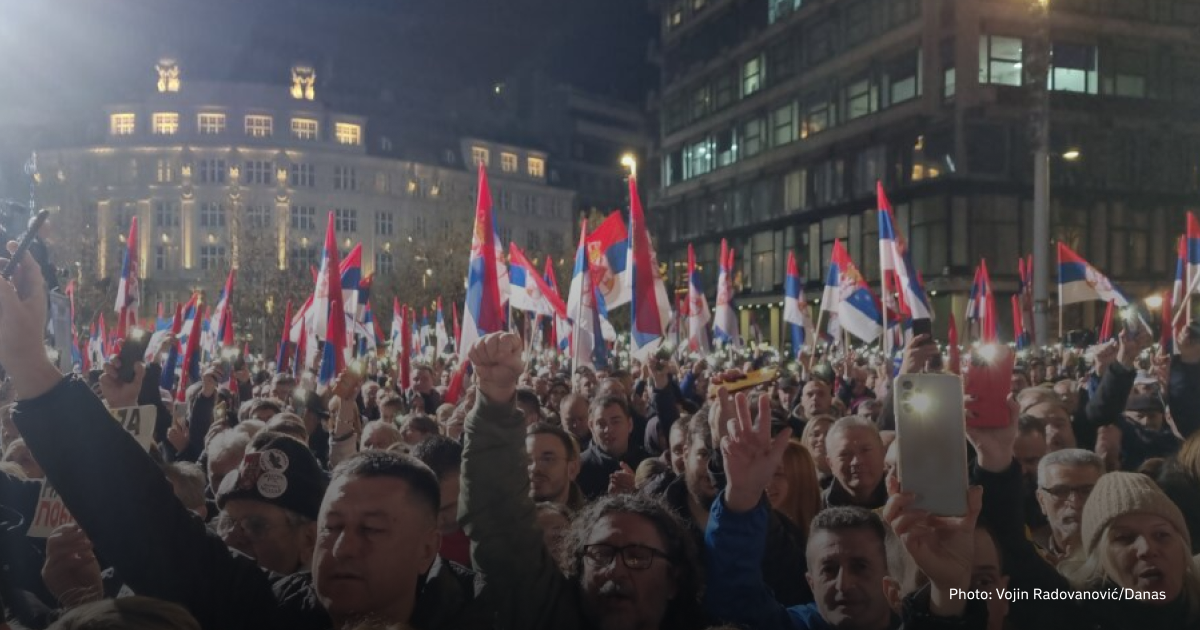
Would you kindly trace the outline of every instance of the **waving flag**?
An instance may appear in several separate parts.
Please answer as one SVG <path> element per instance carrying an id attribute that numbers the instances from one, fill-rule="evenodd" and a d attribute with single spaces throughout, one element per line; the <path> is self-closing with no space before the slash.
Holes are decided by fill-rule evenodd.
<path id="1" fill-rule="evenodd" d="M 1184 298 L 1183 294 L 1187 286 L 1187 271 L 1188 245 L 1186 235 L 1178 237 L 1177 246 L 1177 261 L 1175 277 L 1171 294 L 1174 304 L 1180 304 Z"/>
<path id="2" fill-rule="evenodd" d="M 1127 307 L 1132 300 L 1105 276 L 1067 246 L 1060 242 L 1058 248 L 1060 302 L 1064 305 L 1095 300 L 1102 301 L 1115 301 L 1118 307 Z"/>
<path id="3" fill-rule="evenodd" d="M 729 249 L 726 240 L 722 239 L 721 243 L 717 289 L 717 295 L 714 315 L 713 330 L 714 338 L 723 343 L 729 345 L 739 346 L 741 342 L 737 317 L 732 299 L 733 293 L 732 275 L 733 257 L 733 251 Z"/>
<path id="4" fill-rule="evenodd" d="M 458 311 L 457 308 L 457 304 L 452 302 L 453 332 L 456 351 L 460 349 L 461 335 L 461 329 Z"/>
<path id="5" fill-rule="evenodd" d="M 103 312 L 98 312 L 96 320 L 92 324 L 89 337 L 88 348 L 89 363 L 94 369 L 98 369 L 103 365 L 107 358 L 107 332 Z"/>
<path id="6" fill-rule="evenodd" d="M 473 236 L 470 254 L 467 289 L 461 342 L 458 347 L 460 358 L 466 360 L 467 354 L 476 341 L 487 334 L 506 329 L 505 313 L 502 307 L 508 283 L 507 270 L 498 254 L 499 246 L 497 242 L 494 219 L 492 213 L 492 203 L 485 170 L 481 163 L 478 174 L 479 188 Z M 501 284 L 501 274 L 503 277 L 503 288 Z"/>
<path id="7" fill-rule="evenodd" d="M 1099 341 L 1102 343 L 1110 341 L 1115 337 L 1113 325 L 1114 317 L 1114 310 L 1115 304 L 1112 300 L 1106 303 L 1105 313 L 1103 318 L 1099 335 Z"/>
<path id="8" fill-rule="evenodd" d="M 711 350 L 707 330 L 708 324 L 711 318 L 706 298 L 701 283 L 700 276 L 695 263 L 695 256 L 693 246 L 689 243 L 688 248 L 688 324 L 688 351 L 708 354 Z"/>
<path id="9" fill-rule="evenodd" d="M 411 386 L 411 337 L 408 332 L 407 316 L 409 309 L 399 304 L 398 299 L 394 297 L 393 302 L 392 346 L 391 351 L 396 357 L 396 367 L 398 383 L 402 391 L 407 391 Z"/>
<path id="10" fill-rule="evenodd" d="M 188 332 L 179 384 L 176 394 L 176 402 L 186 402 L 186 390 L 190 384 L 199 381 L 201 376 L 200 369 L 200 348 L 202 317 L 199 311 L 199 304 L 198 297 L 194 295 L 189 304 L 189 308 L 192 312 L 191 325 Z"/>
<path id="11" fill-rule="evenodd" d="M 597 289 L 607 308 L 616 308 L 631 301 L 631 288 L 632 284 L 629 274 L 629 245 L 628 234 L 620 212 L 614 212 L 595 229 L 587 238 L 587 255 L 592 277 L 592 283 Z"/>
<path id="12" fill-rule="evenodd" d="M 834 244 L 821 307 L 836 314 L 838 323 L 841 328 L 865 342 L 870 343 L 876 340 L 882 332 L 881 317 L 879 302 L 851 260 L 838 238 Z"/>
<path id="13" fill-rule="evenodd" d="M 224 286 L 219 295 L 210 323 L 210 329 L 213 333 L 212 342 L 216 344 L 206 348 L 213 355 L 218 354 L 219 347 L 223 341 L 223 336 L 226 326 L 231 323 L 227 320 L 227 315 L 232 312 L 231 308 L 235 279 L 236 270 L 231 267 Z"/>
<path id="14" fill-rule="evenodd" d="M 933 319 L 933 313 L 919 277 L 911 262 L 911 257 L 906 244 L 895 225 L 894 213 L 881 183 L 877 181 L 878 222 L 880 242 L 880 268 L 882 273 L 884 294 L 890 296 L 893 289 L 898 290 L 900 297 L 900 310 L 915 319 Z"/>
<path id="15" fill-rule="evenodd" d="M 982 320 L 985 306 L 985 295 L 984 288 L 982 283 L 980 266 L 975 268 L 975 275 L 970 290 L 966 308 L 966 318 L 969 323 L 977 323 Z"/>
<path id="16" fill-rule="evenodd" d="M 541 315 L 566 317 L 567 309 L 555 292 L 550 288 L 538 273 L 533 264 L 529 262 L 524 253 L 515 243 L 511 243 L 509 248 L 510 262 L 510 297 L 512 308 Z"/>
<path id="17" fill-rule="evenodd" d="M 980 276 L 982 295 L 983 312 L 981 322 L 983 343 L 996 343 L 998 336 L 996 302 L 993 291 L 993 286 L 990 280 L 990 275 L 985 258 L 980 262 Z"/>
<path id="18" fill-rule="evenodd" d="M 577 368 L 581 366 L 594 367 L 593 356 L 598 335 L 594 322 L 595 300 L 597 293 L 592 289 L 587 250 L 587 222 L 584 218 L 581 227 L 580 240 L 577 250 L 571 283 L 569 288 L 567 306 L 570 328 L 568 332 L 571 341 L 569 346 L 572 368 Z"/>
<path id="19" fill-rule="evenodd" d="M 1189 281 L 1195 278 L 1197 273 L 1200 273 L 1200 223 L 1194 213 L 1189 211 L 1187 214 L 1186 229 L 1187 251 L 1187 278 Z"/>
<path id="20" fill-rule="evenodd" d="M 556 315 L 553 320 L 553 329 L 555 342 L 560 352 L 564 352 L 569 348 L 570 332 L 570 326 L 567 315 L 560 316 Z M 562 301 L 551 259 L 547 257 L 545 265 L 544 276 L 549 293 L 553 293 L 556 299 Z"/>
<path id="21" fill-rule="evenodd" d="M 115 304 L 115 310 L 118 314 L 117 336 L 122 339 L 126 336 L 126 328 L 137 324 L 137 311 L 140 305 L 141 298 L 140 291 L 140 265 L 137 251 L 138 233 L 136 215 L 131 220 L 129 235 L 126 242 L 127 246 L 124 255 Z"/>
<path id="22" fill-rule="evenodd" d="M 1017 294 L 1011 297 L 1011 304 L 1013 321 L 1014 337 L 1016 344 L 1016 348 L 1019 350 L 1025 349 L 1028 345 L 1023 328 L 1020 299 Z"/>
<path id="23" fill-rule="evenodd" d="M 363 321 L 357 325 L 358 329 L 357 338 L 357 357 L 363 357 L 374 352 L 378 346 L 378 339 L 376 335 L 376 324 L 371 310 L 371 306 L 368 301 L 362 308 L 363 314 Z"/>
<path id="24" fill-rule="evenodd" d="M 315 324 L 311 333 L 324 342 L 318 376 L 318 385 L 329 386 L 344 369 L 347 334 L 343 295 L 344 288 L 339 270 L 341 268 L 337 246 L 334 213 L 329 211 L 323 252 L 312 304 Z M 356 291 L 359 279 L 351 276 Z"/>
<path id="25" fill-rule="evenodd" d="M 794 355 L 798 357 L 808 344 L 809 340 L 815 340 L 815 329 L 809 311 L 809 307 L 805 298 L 803 286 L 794 252 L 788 251 L 787 272 L 785 280 L 784 320 L 789 328 Z"/>
<path id="26" fill-rule="evenodd" d="M 644 217 L 635 179 L 630 176 L 629 181 L 631 217 L 630 244 L 632 264 L 631 331 L 631 357 L 644 362 L 664 341 L 670 314 L 670 306 Z"/>
<path id="27" fill-rule="evenodd" d="M 167 357 L 162 367 L 160 378 L 160 388 L 170 391 L 174 389 L 175 379 L 175 372 L 178 365 L 180 346 L 179 338 L 182 330 L 183 322 L 183 304 L 176 303 L 174 316 L 171 320 L 170 327 L 167 332 L 175 337 L 174 341 L 169 345 Z M 162 343 L 161 337 L 156 346 L 152 337 L 151 343 L 147 347 L 147 353 L 154 353 Z"/>
<path id="28" fill-rule="evenodd" d="M 293 305 L 291 300 L 289 299 L 286 305 L 285 316 L 283 320 L 284 324 L 282 328 L 280 341 L 278 347 L 275 361 L 276 365 L 276 370 L 280 373 L 285 373 L 289 371 L 289 366 L 291 358 L 291 350 L 289 338 L 289 329 L 292 318 L 292 313 Z"/>
<path id="29" fill-rule="evenodd" d="M 436 321 L 435 325 L 436 355 L 439 355 L 448 351 L 453 353 L 453 348 L 451 347 L 444 316 L 441 295 L 436 300 Z"/>

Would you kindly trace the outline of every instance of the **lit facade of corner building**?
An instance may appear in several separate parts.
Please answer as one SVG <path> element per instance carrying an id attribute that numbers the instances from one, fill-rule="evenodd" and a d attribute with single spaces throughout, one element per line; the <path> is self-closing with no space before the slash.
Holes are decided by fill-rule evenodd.
<path id="1" fill-rule="evenodd" d="M 437 231 L 474 220 L 478 160 L 487 164 L 500 237 L 520 243 L 532 254 L 567 252 L 573 235 L 573 192 L 548 185 L 546 153 L 525 147 L 502 145 L 483 139 L 447 135 L 414 153 L 373 129 L 369 119 L 332 110 L 316 95 L 310 68 L 293 73 L 293 85 L 188 82 L 179 72 L 165 73 L 160 63 L 158 91 L 152 87 L 144 100 L 112 105 L 90 122 L 86 140 L 39 149 L 38 202 L 61 214 L 56 223 L 94 231 L 94 246 L 78 252 L 101 279 L 118 275 L 131 217 L 138 216 L 140 265 L 145 279 L 144 303 L 180 301 L 237 262 L 249 231 L 270 234 L 273 265 L 302 269 L 319 264 L 328 212 L 335 212 L 339 245 L 344 255 L 350 243 L 362 242 L 364 274 L 386 274 L 400 267 L 401 257 L 422 253 L 412 242 L 436 242 Z M 466 245 L 459 270 L 466 277 Z M 432 159 L 411 159 L 410 152 Z"/>
<path id="2" fill-rule="evenodd" d="M 737 250 L 743 335 L 755 320 L 768 340 L 784 340 L 781 298 L 787 252 L 795 251 L 815 303 L 834 240 L 841 239 L 868 279 L 878 286 L 878 245 L 874 182 L 882 178 L 933 302 L 941 335 L 952 311 L 961 319 L 974 265 L 986 258 L 999 293 L 1016 290 L 1016 257 L 1032 251 L 1032 136 L 1029 131 L 1034 99 L 1025 67 L 1036 62 L 1037 13 L 1029 9 L 1036 0 L 653 0 L 663 22 L 657 53 L 662 72 L 656 161 L 663 181 L 650 203 L 660 243 L 660 259 L 683 271 L 687 244 L 694 242 L 706 289 L 713 293 L 720 237 L 726 237 Z M 1137 298 L 1168 287 L 1174 272 L 1175 239 L 1200 192 L 1200 56 L 1193 36 L 1200 24 L 1200 4 L 1189 0 L 1050 0 L 1049 37 L 1054 52 L 1046 78 L 1051 106 L 1051 238 L 1068 243 Z M 1066 328 L 1094 324 L 1102 310 L 1068 306 Z"/>

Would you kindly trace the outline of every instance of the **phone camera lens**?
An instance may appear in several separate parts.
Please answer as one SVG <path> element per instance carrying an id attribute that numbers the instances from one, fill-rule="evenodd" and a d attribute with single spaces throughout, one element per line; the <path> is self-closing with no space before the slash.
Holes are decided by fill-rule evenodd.
<path id="1" fill-rule="evenodd" d="M 914 386 L 914 384 L 910 381 L 905 381 L 902 386 L 903 389 L 908 390 L 912 390 Z"/>

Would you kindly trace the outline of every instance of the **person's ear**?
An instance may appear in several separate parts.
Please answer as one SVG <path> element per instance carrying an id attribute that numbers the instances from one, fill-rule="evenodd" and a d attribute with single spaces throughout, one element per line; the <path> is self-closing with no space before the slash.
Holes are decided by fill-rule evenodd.
<path id="1" fill-rule="evenodd" d="M 581 465 L 581 460 L 577 457 L 576 459 L 569 461 L 567 465 L 567 473 L 570 481 L 575 481 L 580 471 Z"/>
<path id="2" fill-rule="evenodd" d="M 904 595 L 900 584 L 897 580 L 890 576 L 884 576 L 882 580 L 883 591 L 887 602 L 890 608 L 897 613 L 901 613 L 903 606 L 903 599 Z"/>

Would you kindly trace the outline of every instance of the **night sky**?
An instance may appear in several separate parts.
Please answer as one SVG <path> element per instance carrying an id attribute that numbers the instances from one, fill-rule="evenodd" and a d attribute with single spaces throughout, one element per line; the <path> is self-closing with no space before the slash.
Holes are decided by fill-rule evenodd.
<path id="1" fill-rule="evenodd" d="M 646 63 L 647 42 L 656 34 L 656 18 L 648 12 L 646 0 L 53 0 L 7 0 L 0 12 L 0 111 L 42 112 L 60 108 L 93 108 L 95 104 L 143 94 L 153 85 L 155 60 L 168 54 L 179 57 L 184 79 L 287 82 L 287 68 L 298 58 L 315 64 L 321 84 L 328 90 L 369 97 L 384 85 L 397 92 L 437 99 L 521 72 L 538 71 L 586 90 L 641 103 L 655 81 L 655 69 Z"/>

